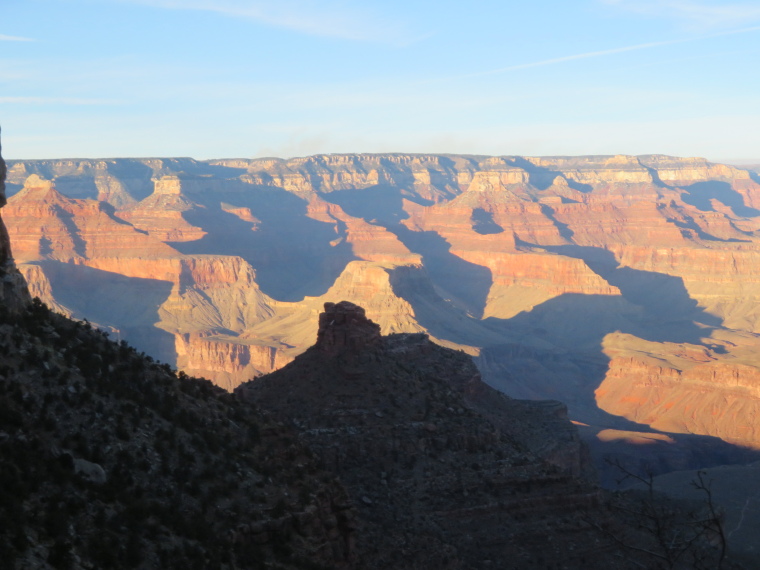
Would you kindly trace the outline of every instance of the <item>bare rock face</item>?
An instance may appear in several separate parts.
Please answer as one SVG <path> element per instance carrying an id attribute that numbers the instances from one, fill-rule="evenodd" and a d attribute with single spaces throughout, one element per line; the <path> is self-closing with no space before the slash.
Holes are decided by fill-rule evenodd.
<path id="1" fill-rule="evenodd" d="M 613 359 L 605 379 L 596 391 L 597 402 L 602 409 L 663 431 L 674 433 L 690 433 L 717 436 L 726 441 L 742 446 L 754 447 L 760 439 L 759 427 L 755 419 L 760 412 L 760 373 L 756 367 L 737 363 L 721 363 L 716 359 L 679 368 L 639 356 Z"/>
<path id="2" fill-rule="evenodd" d="M 217 385 L 232 392 L 241 382 L 242 378 L 248 379 L 279 369 L 293 359 L 287 355 L 285 345 L 273 346 L 243 339 L 222 335 L 206 336 L 201 333 L 184 333 L 175 336 L 175 344 L 178 366 L 187 373 L 200 377 L 213 377 Z"/>
<path id="3" fill-rule="evenodd" d="M 25 308 L 31 300 L 24 280 L 15 265 L 11 251 L 11 242 L 5 225 L 0 219 L 0 303 L 7 310 L 13 313 L 19 312 Z M 6 205 L 5 182 L 7 171 L 5 162 L 0 154 L 0 208 Z"/>
<path id="4" fill-rule="evenodd" d="M 760 180 L 757 173 L 700 159 L 663 156 L 497 157 L 455 155 L 345 154 L 288 159 L 218 160 L 164 159 L 76 160 L 11 162 L 8 175 L 9 206 L 3 210 L 16 256 L 38 295 L 61 312 L 98 323 L 161 359 L 231 389 L 251 377 L 283 366 L 314 343 L 323 304 L 346 300 L 362 307 L 383 333 L 426 333 L 436 342 L 474 356 L 486 382 L 516 397 L 564 401 L 570 417 L 602 431 L 645 432 L 653 426 L 714 436 L 760 448 L 759 432 L 730 427 L 732 416 L 742 423 L 753 408 L 755 370 L 760 369 L 760 320 Z M 731 392 L 721 378 L 735 370 L 741 384 L 730 414 L 712 413 L 713 397 Z M 675 361 L 686 344 L 708 352 L 712 360 L 699 375 Z M 325 350 L 351 350 L 363 341 L 323 328 Z M 643 355 L 605 349 L 621 333 L 633 344 L 650 343 Z M 648 384 L 628 382 L 624 361 L 645 362 Z"/>
<path id="5" fill-rule="evenodd" d="M 198 206 L 182 195 L 182 182 L 178 176 L 165 176 L 154 180 L 154 193 L 143 200 L 119 211 L 119 217 L 164 242 L 180 242 L 197 240 L 207 235 L 202 229 L 194 226 L 185 219 L 188 212 L 192 213 Z"/>
<path id="6" fill-rule="evenodd" d="M 347 301 L 342 301 L 338 303 L 325 303 L 323 312 L 319 317 L 319 326 L 316 345 L 318 349 L 326 353 L 357 352 L 373 344 L 377 344 L 380 339 L 380 326 L 366 318 L 364 309 Z"/>
<path id="7" fill-rule="evenodd" d="M 68 262 L 81 263 L 90 259 L 109 258 L 171 257 L 178 254 L 171 247 L 114 218 L 105 203 L 90 199 L 72 199 L 59 192 L 55 182 L 32 173 L 25 181 L 22 190 L 11 197 L 7 205 L 9 221 L 8 227 L 18 260 L 27 261 L 46 259 Z"/>

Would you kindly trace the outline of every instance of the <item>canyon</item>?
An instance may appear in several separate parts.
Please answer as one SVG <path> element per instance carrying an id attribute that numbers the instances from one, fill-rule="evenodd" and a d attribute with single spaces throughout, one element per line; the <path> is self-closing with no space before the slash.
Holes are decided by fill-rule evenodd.
<path id="1" fill-rule="evenodd" d="M 186 158 L 8 161 L 7 202 L 3 215 L 15 260 L 32 293 L 61 314 L 88 321 L 149 355 L 231 391 L 247 380 L 282 368 L 314 343 L 323 304 L 345 300 L 361 305 L 383 334 L 426 332 L 435 343 L 472 355 L 486 383 L 514 398 L 563 401 L 586 439 L 602 453 L 657 447 L 672 467 L 689 468 L 698 449 L 723 450 L 722 443 L 759 450 L 760 432 L 754 419 L 760 408 L 760 181 L 757 171 L 691 158 L 662 156 L 498 157 L 457 155 L 349 154 L 293 158 L 195 160 Z M 682 457 L 674 443 L 693 447 L 690 457 Z"/>
<path id="2" fill-rule="evenodd" d="M 348 272 L 352 259 L 327 291 L 344 290 L 367 297 L 385 323 L 372 322 L 363 308 L 349 301 L 301 304 L 276 298 L 257 284 L 257 272 L 243 257 L 178 252 L 166 236 L 203 240 L 207 226 L 171 222 L 136 226 L 161 214 L 138 204 L 120 218 L 111 202 L 64 196 L 51 180 L 32 173 L 8 210 L 22 223 L 13 227 L 26 281 L 15 266 L 10 235 L 0 220 L 0 464 L 0 555 L 7 568 L 275 568 L 290 569 L 341 568 L 597 568 L 741 568 L 735 542 L 705 540 L 723 536 L 719 516 L 709 502 L 690 512 L 689 502 L 658 497 L 656 505 L 633 491 L 612 494 L 597 486 L 588 451 L 562 402 L 514 399 L 485 384 L 471 357 L 422 332 L 381 335 L 382 328 L 422 326 L 396 316 L 430 298 L 429 319 L 451 300 L 431 282 L 420 260 L 400 249 Z M 208 367 L 213 354 L 193 350 L 198 338 L 224 344 L 257 346 L 266 365 L 279 369 L 241 384 L 232 393 L 142 353 L 121 339 L 122 328 L 67 318 L 83 307 L 95 307 L 98 317 L 131 324 L 131 330 L 154 354 L 170 345 L 149 343 L 149 322 L 158 317 L 165 333 L 182 327 L 188 355 Z M 310 348 L 264 342 L 248 331 L 212 328 L 215 322 L 237 326 L 280 320 L 293 335 L 308 311 L 318 311 L 316 341 Z M 173 176 L 157 179 L 154 204 L 176 204 L 182 212 L 198 207 L 180 196 L 181 186 Z M 253 221 L 251 210 L 227 203 L 222 209 Z M 5 163 L 0 156 L 0 207 L 5 206 Z M 213 362 L 234 379 L 222 350 Z M 234 351 L 237 366 L 252 365 L 242 350 Z M 395 302 L 377 292 L 406 291 Z M 296 354 L 288 364 L 277 358 L 290 348 Z M 734 384 L 746 388 L 753 380 L 736 377 Z M 237 295 L 236 306 L 223 305 L 230 293 Z M 751 557 L 752 540 L 739 543 Z M 394 238 L 371 230 L 380 241 Z M 455 331 L 457 322 L 440 320 Z"/>

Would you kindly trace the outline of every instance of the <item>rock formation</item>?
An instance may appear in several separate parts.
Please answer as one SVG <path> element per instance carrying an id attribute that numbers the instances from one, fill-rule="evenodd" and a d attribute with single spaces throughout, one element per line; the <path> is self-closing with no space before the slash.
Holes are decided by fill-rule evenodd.
<path id="1" fill-rule="evenodd" d="M 350 533 L 335 525 L 351 526 L 355 510 L 342 484 L 316 465 L 312 452 L 297 442 L 294 432 L 240 402 L 210 382 L 171 373 L 167 366 L 159 365 L 127 345 L 109 340 L 100 332 L 54 314 L 35 301 L 22 313 L 0 315 L 0 460 L 3 466 L 0 493 L 0 550 L 3 568 L 221 568 L 256 568 L 269 565 L 291 570 L 316 565 L 328 568 L 357 568 L 346 541 Z"/>
<path id="2" fill-rule="evenodd" d="M 398 569 L 512 567 L 635 568 L 642 562 L 625 557 L 626 547 L 650 553 L 661 544 L 639 529 L 639 519 L 611 517 L 609 497 L 583 477 L 589 466 L 563 404 L 517 402 L 484 385 L 469 357 L 430 342 L 423 333 L 380 337 L 380 327 L 367 319 L 364 310 L 348 302 L 328 303 L 319 319 L 318 344 L 275 373 L 238 389 L 238 398 L 205 381 L 176 372 L 86 324 L 52 313 L 39 299 L 29 302 L 4 240 L 6 284 L 0 320 L 0 554 L 8 568 L 133 568 L 138 567 Z M 120 305 L 109 301 L 130 290 L 134 279 L 144 281 L 143 295 L 170 299 L 161 327 L 189 311 L 199 338 L 247 328 L 247 342 L 254 338 L 250 324 L 289 318 L 299 313 L 291 304 L 284 316 L 272 310 L 278 305 L 257 288 L 252 268 L 243 258 L 155 251 L 153 255 L 108 258 L 109 247 L 129 251 L 122 239 L 137 232 L 147 245 L 156 242 L 127 223 L 123 227 L 102 202 L 62 196 L 35 174 L 21 196 L 42 198 L 19 213 L 37 210 L 58 240 L 55 244 L 31 226 L 29 215 L 15 229 L 27 239 L 27 275 L 37 281 L 34 291 L 47 296 L 78 267 L 79 286 L 103 287 L 91 295 L 103 317 L 140 325 L 150 316 L 151 299 L 143 299 L 145 314 L 119 313 Z M 689 544 L 689 553 L 708 566 L 719 552 L 701 540 Z M 391 285 L 402 292 L 414 281 L 393 265 L 385 268 Z M 238 309 L 219 303 L 220 293 L 237 295 Z M 419 318 L 430 318 L 443 300 L 439 296 Z M 68 305 L 79 299 L 58 294 Z M 414 177 L 427 185 L 434 177 Z M 127 270 L 129 276 L 102 268 Z"/>
<path id="3" fill-rule="evenodd" d="M 567 568 L 625 568 L 657 563 L 656 558 L 625 561 L 610 534 L 623 537 L 627 524 L 610 516 L 607 495 L 580 475 L 590 467 L 577 433 L 559 404 L 514 401 L 483 384 L 469 356 L 431 343 L 424 334 L 400 334 L 383 337 L 361 308 L 346 301 L 325 304 L 316 344 L 280 370 L 238 387 L 236 394 L 299 431 L 299 439 L 315 452 L 321 466 L 343 481 L 356 509 L 350 543 L 359 567 L 368 569 L 501 568 L 545 568 L 560 565 Z"/>
<path id="4" fill-rule="evenodd" d="M 329 354 L 335 354 L 343 352 L 353 353 L 361 351 L 368 347 L 378 343 L 381 337 L 380 332 L 380 326 L 366 318 L 364 309 L 346 301 L 338 303 L 326 303 L 324 312 L 320 314 L 316 346 L 320 350 Z"/>
<path id="5" fill-rule="evenodd" d="M 750 337 L 744 346 L 733 346 L 732 358 L 721 358 L 721 354 L 702 346 L 685 344 L 633 344 L 630 339 L 612 337 L 607 343 L 606 349 L 611 358 L 608 372 L 595 394 L 601 408 L 666 432 L 708 434 L 739 445 L 753 447 L 760 437 L 755 419 L 760 411 L 760 372 L 755 364 L 756 340 Z"/>
<path id="6" fill-rule="evenodd" d="M 0 304 L 11 312 L 19 312 L 31 301 L 24 280 L 16 267 L 12 256 L 10 239 L 6 228 L 0 219 L 0 280 L 3 284 L 0 288 Z M 0 153 L 0 208 L 6 205 L 5 182 L 7 169 L 5 162 Z"/>
<path id="7" fill-rule="evenodd" d="M 53 313 L 37 299 L 32 302 L 12 259 L 4 226 L 0 220 L 3 288 L 0 300 L 0 390 L 0 554 L 3 568 L 155 568 L 159 567 L 258 568 L 264 565 L 293 570 L 306 567 L 356 568 L 346 544 L 347 532 L 335 532 L 334 521 L 350 525 L 355 512 L 341 483 L 318 469 L 310 451 L 294 441 L 293 432 L 277 425 L 207 381 L 176 374 L 122 342 L 109 341 L 106 334 Z M 62 230 L 54 221 L 76 219 L 65 215 L 72 203 L 54 192 L 53 185 L 33 176 L 27 190 L 47 195 L 52 227 Z M 99 222 L 101 206 L 93 201 L 88 213 Z M 73 237 L 80 227 L 75 222 L 58 235 Z M 60 252 L 78 241 L 62 239 Z M 0 158 L 0 186 L 6 167 Z M 45 284 L 34 293 L 46 293 Z M 36 279 L 32 265 L 28 275 Z"/>
<path id="8" fill-rule="evenodd" d="M 523 398 L 558 399 L 567 403 L 571 417 L 599 431 L 651 432 L 652 426 L 679 432 L 668 435 L 680 443 L 680 432 L 717 436 L 759 448 L 760 440 L 752 430 L 743 435 L 727 425 L 752 411 L 756 402 L 753 390 L 737 391 L 719 378 L 735 374 L 751 383 L 758 365 L 760 273 L 760 188 L 757 173 L 700 159 L 662 156 L 498 157 L 445 155 L 357 154 L 274 159 L 196 161 L 189 159 L 13 161 L 9 168 L 9 204 L 4 213 L 22 270 L 45 303 L 77 318 L 86 318 L 187 372 L 205 376 L 230 390 L 245 380 L 285 365 L 314 342 L 322 304 L 345 299 L 361 305 L 384 333 L 427 333 L 436 342 L 474 355 L 486 381 L 509 394 Z M 712 364 L 698 382 L 676 352 L 685 346 L 708 352 Z M 642 393 L 647 389 L 624 372 L 627 357 L 644 367 L 666 409 Z M 713 414 L 709 402 L 736 397 L 731 414 Z M 706 383 L 711 395 L 702 399 L 699 394 Z"/>

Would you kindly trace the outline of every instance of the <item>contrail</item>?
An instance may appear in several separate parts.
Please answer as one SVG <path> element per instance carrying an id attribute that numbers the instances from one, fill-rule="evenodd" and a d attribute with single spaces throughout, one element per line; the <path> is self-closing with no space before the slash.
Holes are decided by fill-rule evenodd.
<path id="1" fill-rule="evenodd" d="M 530 68 L 552 65 L 569 61 L 592 58 L 626 52 L 653 48 L 658 47 L 699 41 L 712 38 L 760 31 L 760 26 L 750 27 L 691 38 L 646 43 L 623 47 L 577 54 L 500 68 L 458 76 L 455 78 L 464 78 L 493 75 Z"/>
<path id="2" fill-rule="evenodd" d="M 8 41 L 25 42 L 34 41 L 33 39 L 29 38 L 14 36 L 12 36 L 0 34 L 0 41 Z"/>

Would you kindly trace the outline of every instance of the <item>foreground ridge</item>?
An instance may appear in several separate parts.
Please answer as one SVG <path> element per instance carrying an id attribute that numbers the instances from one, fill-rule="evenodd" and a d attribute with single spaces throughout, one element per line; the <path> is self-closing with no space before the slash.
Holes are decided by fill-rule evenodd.
<path id="1" fill-rule="evenodd" d="M 435 345 L 423 334 L 399 334 L 382 337 L 360 307 L 346 301 L 325 304 L 316 344 L 282 369 L 238 387 L 236 394 L 298 430 L 300 440 L 315 452 L 320 466 L 344 482 L 358 514 L 351 530 L 349 547 L 360 568 L 458 569 L 471 568 L 636 568 L 640 563 L 621 560 L 621 547 L 609 535 L 623 536 L 632 529 L 609 510 L 609 497 L 583 475 L 589 476 L 584 450 L 562 407 L 515 401 L 484 385 L 469 356 Z M 646 545 L 646 538 L 633 534 L 633 540 Z"/>
<path id="2" fill-rule="evenodd" d="M 3 287 L 0 303 L 0 566 L 11 569 L 171 568 L 194 569 L 270 568 L 287 569 L 341 568 L 351 562 L 345 552 L 343 537 L 333 532 L 333 520 L 351 521 L 353 510 L 343 487 L 335 478 L 317 468 L 311 452 L 297 442 L 289 429 L 273 423 L 208 381 L 176 374 L 171 368 L 85 324 L 54 314 L 37 298 L 32 301 L 14 266 L 4 227 L 0 221 L 0 250 L 5 264 L 0 270 Z M 0 176 L 6 168 L 0 156 Z"/>

